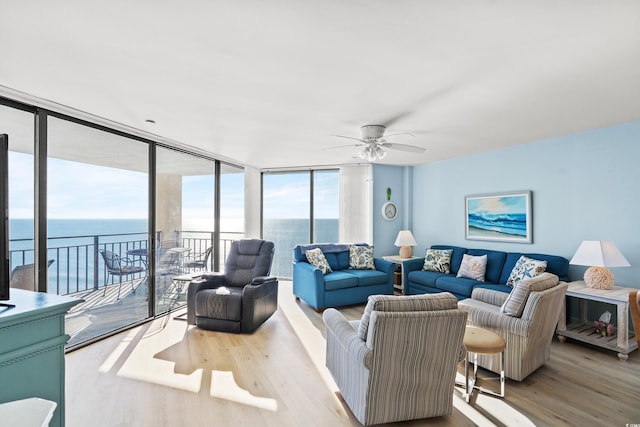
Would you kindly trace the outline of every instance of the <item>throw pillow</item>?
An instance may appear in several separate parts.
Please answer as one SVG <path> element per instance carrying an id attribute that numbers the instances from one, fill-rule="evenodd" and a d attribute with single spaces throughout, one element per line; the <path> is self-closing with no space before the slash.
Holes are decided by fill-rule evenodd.
<path id="1" fill-rule="evenodd" d="M 407 296 L 403 295 L 398 296 L 386 295 L 372 295 L 368 297 L 368 301 L 358 326 L 358 335 L 363 340 L 367 340 L 368 327 L 372 311 L 382 311 L 389 312 L 394 311 L 398 312 L 415 311 L 427 311 L 438 310 L 457 309 L 458 299 L 449 292 L 443 292 L 435 294 L 424 294 Z"/>
<path id="2" fill-rule="evenodd" d="M 449 275 L 450 271 L 451 257 L 453 249 L 444 250 L 438 249 L 427 249 L 425 258 L 423 266 L 423 270 L 428 271 L 441 272 Z"/>
<path id="3" fill-rule="evenodd" d="M 559 283 L 559 277 L 551 273 L 546 272 L 540 274 L 533 278 L 526 279 L 516 282 L 511 292 L 504 303 L 501 307 L 500 312 L 509 316 L 516 317 L 521 317 L 527 302 L 528 297 L 531 292 L 539 292 L 553 287 Z"/>
<path id="4" fill-rule="evenodd" d="M 370 269 L 375 270 L 373 251 L 373 246 L 350 245 L 349 252 L 349 269 Z"/>
<path id="5" fill-rule="evenodd" d="M 327 274 L 333 271 L 332 270 L 325 256 L 320 248 L 314 248 L 316 249 L 306 250 L 305 254 L 309 263 L 320 269 L 323 274 Z"/>
<path id="6" fill-rule="evenodd" d="M 484 282 L 487 263 L 487 255 L 475 256 L 464 254 L 463 257 L 462 262 L 456 277 L 462 277 Z"/>
<path id="7" fill-rule="evenodd" d="M 532 278 L 542 273 L 546 270 L 547 265 L 547 261 L 541 261 L 529 258 L 523 255 L 518 259 L 511 272 L 506 284 L 508 286 L 513 286 L 518 281 L 529 278 Z"/>

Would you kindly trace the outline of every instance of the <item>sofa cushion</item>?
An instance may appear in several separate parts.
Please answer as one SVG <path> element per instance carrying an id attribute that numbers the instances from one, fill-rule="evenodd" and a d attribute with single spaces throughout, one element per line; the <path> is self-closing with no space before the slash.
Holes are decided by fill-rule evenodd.
<path id="1" fill-rule="evenodd" d="M 485 275 L 487 264 L 487 255 L 477 256 L 470 255 L 464 253 L 462 262 L 457 274 L 456 277 L 468 278 L 471 279 L 484 282 L 485 280 Z"/>
<path id="2" fill-rule="evenodd" d="M 529 258 L 522 255 L 513 268 L 506 283 L 507 286 L 513 286 L 517 282 L 528 278 L 532 278 L 537 276 L 545 271 L 547 265 L 547 261 L 542 261 Z"/>
<path id="3" fill-rule="evenodd" d="M 325 275 L 333 271 L 328 262 L 324 254 L 320 248 L 317 248 L 306 251 L 306 256 L 309 261 L 309 263 L 313 265 L 319 269 Z"/>
<path id="4" fill-rule="evenodd" d="M 521 280 L 515 283 L 507 299 L 501 307 L 500 312 L 507 315 L 515 317 L 521 317 L 525 307 L 528 297 L 531 292 L 537 292 L 545 290 L 557 285 L 559 283 L 558 276 L 547 272 L 544 272 L 532 278 Z"/>
<path id="5" fill-rule="evenodd" d="M 427 249 L 425 257 L 423 266 L 423 270 L 427 271 L 438 272 L 446 274 L 450 274 L 450 269 L 451 257 L 453 250 L 451 249 L 433 249 L 429 248 L 431 249 Z"/>
<path id="6" fill-rule="evenodd" d="M 358 279 L 357 284 L 359 286 L 363 286 L 378 285 L 386 283 L 388 279 L 388 274 L 382 271 L 376 270 L 370 270 L 366 269 L 358 270 L 352 269 L 344 271 L 344 272 L 353 276 Z"/>
<path id="7" fill-rule="evenodd" d="M 431 248 L 434 249 L 451 249 L 453 250 L 451 258 L 451 264 L 450 268 L 452 273 L 457 274 L 464 254 L 467 253 L 467 249 L 461 247 L 446 245 L 432 245 Z"/>
<path id="8" fill-rule="evenodd" d="M 367 340 L 368 327 L 372 311 L 398 312 L 417 311 L 426 311 L 456 309 L 458 302 L 457 298 L 449 293 L 443 292 L 444 293 L 415 295 L 410 296 L 372 295 L 368 297 L 368 301 L 358 327 L 358 335 L 363 340 Z"/>
<path id="9" fill-rule="evenodd" d="M 350 245 L 349 252 L 349 268 L 354 269 L 366 269 L 375 270 L 373 250 L 373 246 L 364 246 Z"/>
<path id="10" fill-rule="evenodd" d="M 242 288 L 231 287 L 227 288 L 224 287 L 215 289 L 205 289 L 200 291 L 196 294 L 195 309 L 195 315 L 199 317 L 204 317 L 234 321 L 240 321 L 242 312 Z"/>
<path id="11" fill-rule="evenodd" d="M 346 271 L 334 271 L 324 276 L 324 290 L 328 291 L 340 289 L 356 287 L 358 284 L 358 277 L 345 270 Z"/>
<path id="12" fill-rule="evenodd" d="M 492 283 L 500 283 L 499 280 L 507 254 L 506 252 L 482 249 L 468 249 L 467 254 L 476 256 L 487 255 L 487 266 L 485 274 L 485 281 Z"/>
<path id="13" fill-rule="evenodd" d="M 447 275 L 443 273 L 419 270 L 410 271 L 407 276 L 407 281 L 435 288 L 436 284 L 436 280 L 441 277 L 446 277 Z"/>
<path id="14" fill-rule="evenodd" d="M 448 292 L 455 294 L 467 296 L 471 295 L 473 288 L 479 284 L 477 280 L 465 278 L 460 278 L 452 276 L 445 276 L 440 278 L 436 282 L 436 288 Z"/>

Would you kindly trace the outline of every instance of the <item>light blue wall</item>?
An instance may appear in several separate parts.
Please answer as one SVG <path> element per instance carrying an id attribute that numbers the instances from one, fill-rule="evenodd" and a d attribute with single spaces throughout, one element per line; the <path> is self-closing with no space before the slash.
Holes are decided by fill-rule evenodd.
<path id="1" fill-rule="evenodd" d="M 640 121 L 629 123 L 445 161 L 413 167 L 413 231 L 418 244 L 413 253 L 423 255 L 426 248 L 433 244 L 447 244 L 507 251 L 534 252 L 554 254 L 571 258 L 582 240 L 609 240 L 614 242 L 632 266 L 612 269 L 618 285 L 640 288 L 640 169 Z M 531 190 L 533 211 L 533 245 L 465 240 L 465 195 L 519 190 Z M 573 280 L 581 280 L 585 267 L 571 266 L 570 275 Z M 382 226 L 374 215 L 374 229 L 383 234 Z M 377 181 L 387 175 L 399 181 L 398 173 L 386 172 Z M 394 231 L 385 229 L 385 240 Z"/>
<path id="2" fill-rule="evenodd" d="M 373 243 L 376 257 L 398 254 L 399 248 L 393 245 L 399 231 L 405 229 L 411 229 L 412 209 L 412 198 L 410 193 L 413 179 L 412 168 L 373 164 Z M 384 219 L 381 214 L 382 206 L 387 200 L 386 191 L 388 187 L 392 189 L 391 200 L 397 204 L 399 211 L 397 218 L 390 221 Z"/>

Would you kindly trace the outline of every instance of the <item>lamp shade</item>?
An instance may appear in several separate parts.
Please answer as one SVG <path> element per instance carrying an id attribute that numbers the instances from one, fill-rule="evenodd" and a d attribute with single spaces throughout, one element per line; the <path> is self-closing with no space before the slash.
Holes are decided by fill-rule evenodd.
<path id="1" fill-rule="evenodd" d="M 590 266 L 584 273 L 585 284 L 589 287 L 603 289 L 611 289 L 614 285 L 614 277 L 607 267 L 620 267 L 631 266 L 628 262 L 612 242 L 604 241 L 583 241 L 569 264 Z"/>
<path id="2" fill-rule="evenodd" d="M 410 230 L 401 230 L 398 234 L 394 244 L 395 246 L 399 246 L 400 248 L 399 254 L 401 258 L 412 258 L 412 250 L 411 246 L 416 246 L 417 244 Z"/>
<path id="3" fill-rule="evenodd" d="M 394 245 L 399 247 L 406 246 L 415 246 L 418 244 L 417 243 L 412 234 L 411 231 L 407 230 L 401 230 L 398 234 L 396 239 Z"/>
<path id="4" fill-rule="evenodd" d="M 583 241 L 570 262 L 570 264 L 587 266 L 610 267 L 623 267 L 630 266 L 629 263 L 617 248 L 613 242 L 605 241 Z"/>

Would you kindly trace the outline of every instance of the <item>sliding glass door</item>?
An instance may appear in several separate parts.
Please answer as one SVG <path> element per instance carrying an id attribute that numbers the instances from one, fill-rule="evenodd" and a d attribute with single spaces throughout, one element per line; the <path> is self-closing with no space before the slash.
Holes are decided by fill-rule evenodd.
<path id="1" fill-rule="evenodd" d="M 82 298 L 86 301 L 74 307 L 66 318 L 66 329 L 71 338 L 69 345 L 89 340 L 106 333 L 138 322 L 150 316 L 147 299 L 148 291 L 147 269 L 148 227 L 148 144 L 71 121 L 49 116 L 48 120 L 47 147 L 47 228 L 48 292 Z"/>
<path id="2" fill-rule="evenodd" d="M 168 148 L 158 147 L 156 153 L 156 204 L 155 213 L 156 235 L 155 299 L 156 315 L 182 307 L 186 304 L 186 290 L 192 276 L 204 271 L 213 271 L 213 260 L 218 251 L 215 247 L 215 162 Z"/>

